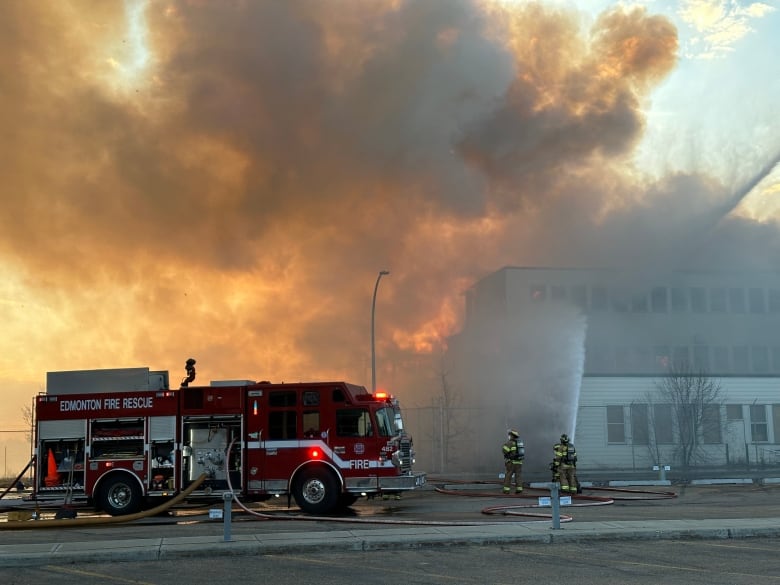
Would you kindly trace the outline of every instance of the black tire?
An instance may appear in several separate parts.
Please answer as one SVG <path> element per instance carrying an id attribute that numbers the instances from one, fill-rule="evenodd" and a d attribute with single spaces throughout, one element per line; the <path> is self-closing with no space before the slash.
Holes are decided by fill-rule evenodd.
<path id="1" fill-rule="evenodd" d="M 338 509 L 345 509 L 351 506 L 357 501 L 359 496 L 351 493 L 340 493 L 338 500 Z"/>
<path id="2" fill-rule="evenodd" d="M 100 490 L 99 505 L 104 512 L 112 516 L 120 516 L 135 513 L 141 509 L 142 497 L 142 493 L 140 487 L 135 479 L 126 474 L 119 474 L 112 477 L 107 478 L 105 483 Z"/>
<path id="3" fill-rule="evenodd" d="M 321 468 L 305 469 L 294 485 L 293 495 L 298 506 L 306 513 L 316 515 L 328 514 L 337 509 L 339 500 L 338 482 L 331 471 Z"/>

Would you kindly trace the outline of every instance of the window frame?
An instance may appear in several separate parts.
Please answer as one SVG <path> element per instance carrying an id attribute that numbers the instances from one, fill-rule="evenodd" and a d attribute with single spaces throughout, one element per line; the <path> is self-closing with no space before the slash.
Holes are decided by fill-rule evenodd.
<path id="1" fill-rule="evenodd" d="M 675 438 L 674 411 L 672 403 L 662 403 L 660 404 L 653 404 L 653 434 L 655 445 L 668 444 L 675 444 Z"/>
<path id="2" fill-rule="evenodd" d="M 625 419 L 625 409 L 623 405 L 606 405 L 605 410 L 605 420 L 607 428 L 606 436 L 607 444 L 626 444 Z M 619 434 L 614 436 L 613 431 Z"/>
<path id="3" fill-rule="evenodd" d="M 751 443 L 768 443 L 769 441 L 767 412 L 766 405 L 762 404 L 749 404 L 750 428 Z"/>
<path id="4" fill-rule="evenodd" d="M 650 444 L 649 415 L 649 411 L 648 404 L 644 403 L 635 403 L 630 405 L 631 432 L 632 444 L 645 446 Z"/>

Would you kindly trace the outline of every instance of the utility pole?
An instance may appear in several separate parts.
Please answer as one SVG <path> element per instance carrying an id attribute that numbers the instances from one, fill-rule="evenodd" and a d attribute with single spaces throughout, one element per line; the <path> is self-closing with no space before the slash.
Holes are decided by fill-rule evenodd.
<path id="1" fill-rule="evenodd" d="M 377 292 L 380 280 L 383 276 L 391 274 L 388 270 L 381 270 L 378 274 L 373 292 L 371 316 L 371 357 L 372 379 L 372 393 L 375 393 L 376 389 L 376 379 L 375 346 L 375 312 Z"/>

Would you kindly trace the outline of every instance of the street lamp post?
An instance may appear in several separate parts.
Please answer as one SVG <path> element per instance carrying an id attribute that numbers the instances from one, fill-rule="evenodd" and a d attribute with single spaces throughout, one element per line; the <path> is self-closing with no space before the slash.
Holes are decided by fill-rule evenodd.
<path id="1" fill-rule="evenodd" d="M 375 311 L 377 292 L 380 280 L 381 280 L 382 276 L 391 274 L 388 270 L 381 270 L 378 274 L 373 292 L 371 316 L 371 356 L 372 378 L 372 393 L 375 393 L 376 389 L 376 374 L 375 351 Z"/>

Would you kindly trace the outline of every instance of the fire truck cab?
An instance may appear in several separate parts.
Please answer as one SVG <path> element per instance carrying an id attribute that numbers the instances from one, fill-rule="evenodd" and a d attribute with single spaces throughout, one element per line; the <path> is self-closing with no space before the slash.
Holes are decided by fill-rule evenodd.
<path id="1" fill-rule="evenodd" d="M 217 500 L 230 491 L 249 501 L 260 501 L 275 496 L 288 495 L 308 514 L 326 514 L 351 505 L 361 496 L 395 494 L 425 485 L 425 474 L 413 471 L 414 456 L 412 439 L 406 434 L 398 401 L 384 394 L 370 394 L 364 387 L 344 382 L 273 383 L 248 380 L 215 381 L 206 386 L 183 385 L 176 390 L 169 387 L 167 371 L 152 371 L 147 368 L 48 372 L 46 391 L 35 398 L 35 468 L 34 499 L 43 500 L 63 499 L 90 502 L 110 515 L 130 514 L 172 498 L 205 474 L 207 479 L 189 495 L 189 500 Z"/>

